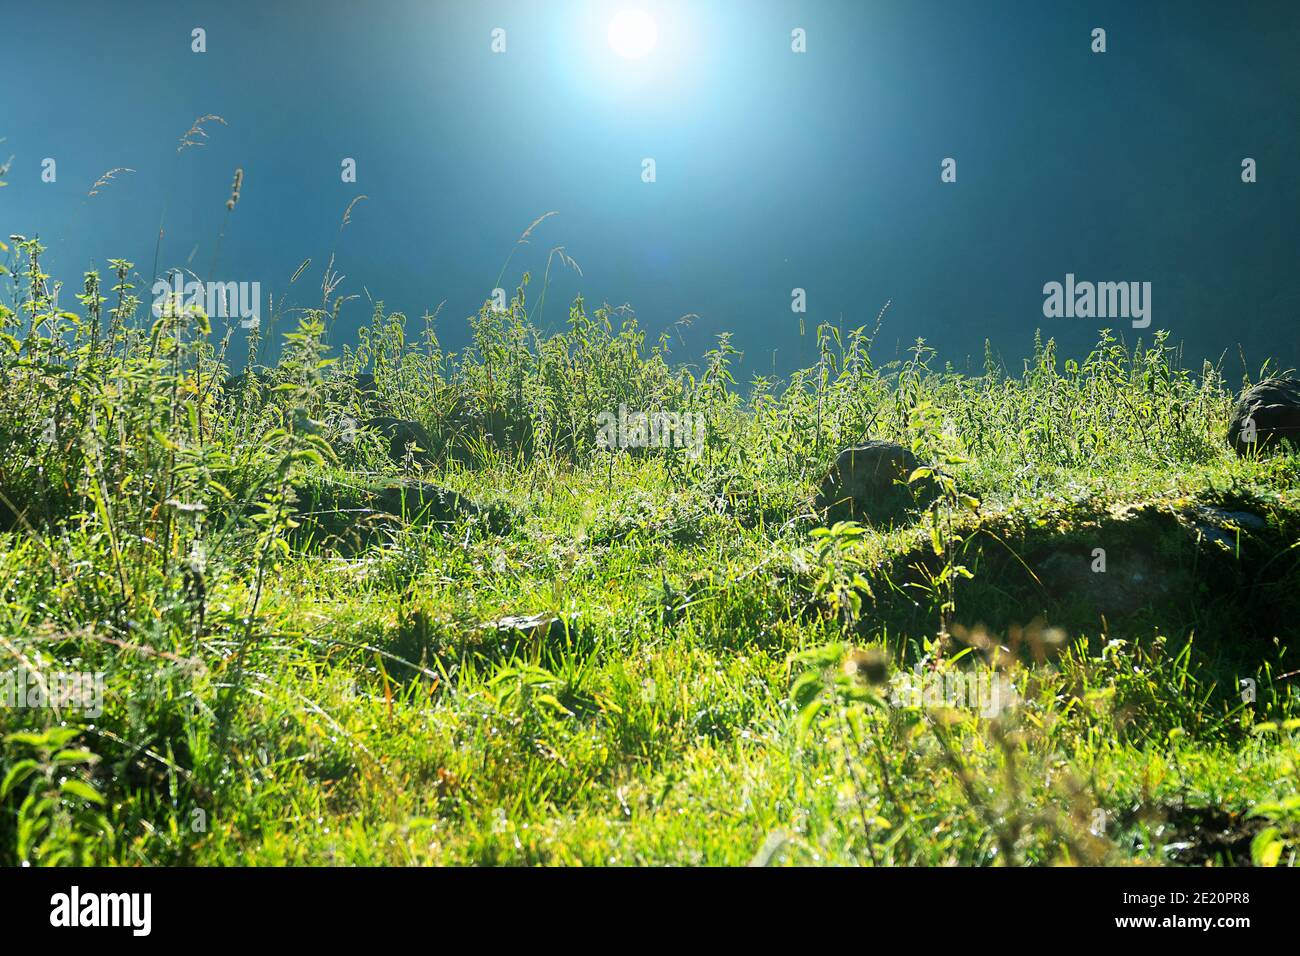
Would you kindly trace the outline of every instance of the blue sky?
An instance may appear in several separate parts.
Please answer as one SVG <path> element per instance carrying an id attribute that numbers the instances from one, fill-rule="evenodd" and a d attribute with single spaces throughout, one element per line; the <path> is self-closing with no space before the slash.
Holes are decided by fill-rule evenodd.
<path id="1" fill-rule="evenodd" d="M 51 1 L 6 14 L 0 52 L 10 84 L 0 109 L 0 160 L 15 157 L 0 197 L 0 232 L 39 235 L 50 248 L 46 269 L 72 288 L 84 270 L 124 256 L 148 279 L 162 225 L 161 270 L 187 264 L 205 278 L 253 282 L 299 306 L 313 305 L 332 249 L 349 302 L 332 341 L 341 346 L 369 314 L 367 294 L 415 317 L 445 301 L 438 330 L 452 348 L 466 342 L 466 319 L 488 295 L 519 234 L 539 215 L 556 210 L 514 258 L 501 284 L 511 291 L 526 267 L 536 296 L 549 250 L 562 245 L 584 274 L 554 267 L 543 323 L 558 325 L 572 296 L 632 306 L 652 335 L 691 312 L 679 358 L 697 358 L 719 331 L 733 330 L 748 375 L 815 360 L 811 331 L 819 321 L 864 325 L 891 299 L 877 354 L 884 359 L 922 335 L 956 363 L 981 354 L 986 337 L 1011 361 L 1030 348 L 1035 327 L 1080 355 L 1104 324 L 1138 336 L 1125 322 L 1043 317 L 1043 285 L 1073 273 L 1082 280 L 1152 282 L 1152 326 L 1185 343 L 1190 362 L 1236 353 L 1300 364 L 1300 184 L 1300 6 L 1293 3 L 849 2 L 692 2 L 541 0 L 96 3 Z M 638 61 L 619 58 L 606 39 L 610 19 L 623 8 L 644 8 L 659 27 L 656 49 Z M 200 114 L 222 115 L 204 146 L 176 152 L 179 136 Z M 215 257 L 234 169 L 244 169 L 244 188 Z M 807 290 L 806 337 L 791 307 L 791 289 Z M 115 166 L 135 169 L 88 198 L 94 180 Z M 1258 182 L 1241 182 L 1242 158 L 1257 160 Z M 1107 52 L 1091 52 L 1092 28 L 1107 29 Z M 807 30 L 807 53 L 792 53 L 790 31 Z M 207 53 L 191 52 L 192 28 L 206 30 Z M 357 183 L 340 181 L 344 157 L 356 159 Z M 957 182 L 940 182 L 940 163 L 955 158 Z M 41 182 L 42 159 L 57 160 L 57 181 Z M 506 53 L 493 53 L 491 31 L 506 30 Z M 644 158 L 656 160 L 656 182 L 641 181 Z M 364 193 L 344 231 L 338 225 L 348 203 Z M 305 258 L 313 263 L 292 290 L 287 281 Z"/>

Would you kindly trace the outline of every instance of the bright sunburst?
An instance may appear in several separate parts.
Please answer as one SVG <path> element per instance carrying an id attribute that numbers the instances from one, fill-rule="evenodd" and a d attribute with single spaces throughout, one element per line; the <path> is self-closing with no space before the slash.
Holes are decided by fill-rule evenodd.
<path id="1" fill-rule="evenodd" d="M 642 9 L 620 11 L 611 22 L 608 35 L 611 48 L 621 56 L 630 59 L 635 59 L 645 56 L 654 48 L 657 40 L 657 28 L 653 19 Z"/>

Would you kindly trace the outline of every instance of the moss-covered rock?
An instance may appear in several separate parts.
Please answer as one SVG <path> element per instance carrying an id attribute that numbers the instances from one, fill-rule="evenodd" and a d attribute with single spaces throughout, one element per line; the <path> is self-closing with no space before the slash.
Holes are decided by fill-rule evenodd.
<path id="1" fill-rule="evenodd" d="M 1038 619 L 1064 627 L 1072 633 L 1145 634 L 1155 628 L 1166 632 L 1197 632 L 1215 638 L 1275 637 L 1291 632 L 1300 616 L 1300 557 L 1293 547 L 1300 533 L 1300 513 L 1272 502 L 1169 498 L 1115 504 L 1089 498 L 1074 501 L 1046 500 L 1014 506 L 998 512 L 954 518 L 946 553 L 937 555 L 929 528 L 916 528 L 885 540 L 868 576 L 872 591 L 864 602 L 863 625 L 867 628 L 936 626 L 934 583 L 949 560 L 966 568 L 972 576 L 955 578 L 956 621 L 1000 631 Z"/>

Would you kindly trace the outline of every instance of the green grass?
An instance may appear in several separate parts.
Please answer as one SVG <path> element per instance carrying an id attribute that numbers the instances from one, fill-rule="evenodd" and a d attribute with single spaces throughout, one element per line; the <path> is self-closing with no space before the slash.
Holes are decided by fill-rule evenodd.
<path id="1" fill-rule="evenodd" d="M 1163 337 L 1127 348 L 1106 333 L 1090 356 L 1062 362 L 1049 341 L 1014 375 L 991 359 L 975 374 L 942 367 L 923 342 L 901 362 L 873 363 L 870 330 L 818 329 L 821 361 L 786 380 L 737 382 L 738 358 L 725 336 L 698 367 L 678 367 L 631 322 L 575 302 L 562 334 L 531 326 L 522 286 L 508 311 L 472 318 L 475 346 L 457 355 L 380 306 L 355 345 L 327 348 L 338 302 L 305 313 L 253 390 L 226 397 L 228 335 L 195 314 L 148 318 L 122 265 L 106 302 L 91 281 L 77 313 L 54 311 L 35 242 L 14 246 L 10 306 L 0 305 L 0 503 L 0 670 L 105 672 L 104 713 L 0 708 L 0 864 L 815 864 L 1294 863 L 1300 846 L 1294 635 L 1300 579 L 1300 484 L 1293 455 L 1239 461 L 1223 441 L 1235 391 L 1215 366 L 1186 371 Z M 425 425 L 438 447 L 419 477 L 469 496 L 493 515 L 441 524 L 391 522 L 359 540 L 300 516 L 294 487 L 368 485 L 407 473 L 371 434 L 346 442 L 340 421 L 364 413 L 351 376 L 371 371 L 386 407 Z M 898 440 L 941 469 L 943 492 L 931 508 L 884 527 L 844 525 L 823 532 L 809 502 L 838 450 L 869 437 Z M 605 454 L 594 443 L 596 413 L 630 407 L 694 412 L 708 423 L 705 453 Z M 1015 687 L 1016 702 L 997 713 L 896 701 L 876 670 L 920 669 L 933 681 L 997 673 Z M 1212 506 L 1260 515 L 1264 527 L 1205 533 L 1196 509 Z M 508 615 L 555 615 L 532 634 L 483 626 Z M 1094 546 L 1107 549 L 1107 574 L 1085 573 Z M 1240 679 L 1255 680 L 1255 700 L 1242 701 Z"/>

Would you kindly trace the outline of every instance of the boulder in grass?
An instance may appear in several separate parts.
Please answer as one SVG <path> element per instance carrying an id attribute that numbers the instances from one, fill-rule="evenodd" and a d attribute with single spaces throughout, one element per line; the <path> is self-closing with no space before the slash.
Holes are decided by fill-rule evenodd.
<path id="1" fill-rule="evenodd" d="M 376 377 L 373 373 L 356 373 L 353 377 L 353 384 L 360 398 L 364 401 L 378 402 L 380 400 Z"/>
<path id="2" fill-rule="evenodd" d="M 365 426 L 381 434 L 387 440 L 389 457 L 396 463 L 405 463 L 409 457 L 414 463 L 422 465 L 435 465 L 433 453 L 434 442 L 426 429 L 417 422 L 388 416 L 378 416 L 367 421 Z"/>
<path id="3" fill-rule="evenodd" d="M 379 486 L 371 491 L 370 504 L 374 510 L 405 519 L 409 523 L 445 523 L 464 517 L 472 517 L 480 514 L 482 509 L 463 495 L 451 490 L 425 482 L 401 481 Z"/>
<path id="4" fill-rule="evenodd" d="M 1247 456 L 1275 447 L 1285 440 L 1300 449 L 1300 380 L 1271 378 L 1261 381 L 1243 392 L 1234 410 L 1228 433 L 1228 440 L 1238 455 Z"/>
<path id="5" fill-rule="evenodd" d="M 871 441 L 841 451 L 832 467 L 822 480 L 814 504 L 819 512 L 824 512 L 827 523 L 849 520 L 879 523 L 899 516 L 918 503 L 918 492 L 922 490 L 907 484 L 908 477 L 920 464 L 909 449 L 896 443 L 881 441 Z"/>
<path id="6" fill-rule="evenodd" d="M 265 369 L 254 369 L 250 371 L 245 371 L 226 377 L 222 384 L 222 392 L 226 401 L 236 405 L 249 405 L 255 385 L 259 393 L 259 401 L 264 401 L 272 383 L 270 371 Z"/>
<path id="7" fill-rule="evenodd" d="M 383 401 L 374 373 L 364 372 L 347 375 L 337 372 L 323 379 L 321 393 L 332 403 L 351 408 L 360 413 L 362 418 L 369 418 L 393 413 L 393 410 Z"/>

